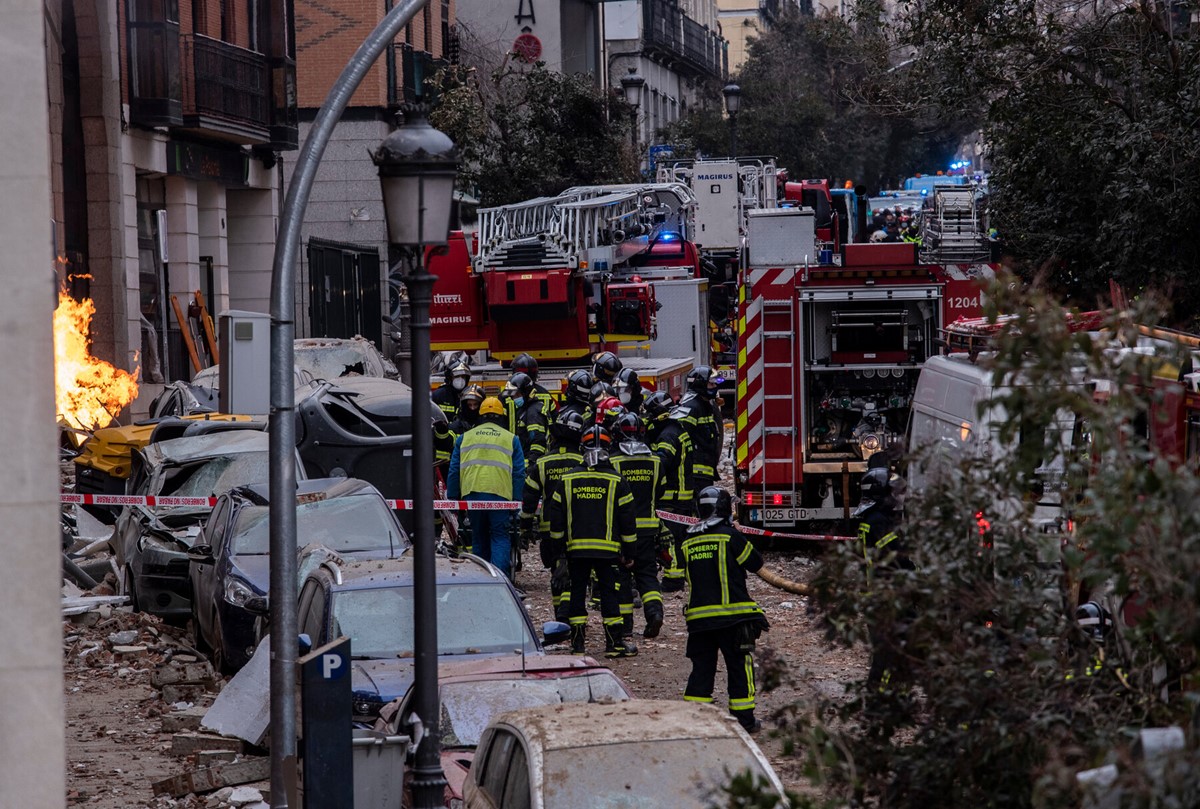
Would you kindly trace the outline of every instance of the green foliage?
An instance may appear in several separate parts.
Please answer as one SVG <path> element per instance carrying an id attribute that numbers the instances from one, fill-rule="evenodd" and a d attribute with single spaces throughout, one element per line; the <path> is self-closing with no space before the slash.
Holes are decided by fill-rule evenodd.
<path id="1" fill-rule="evenodd" d="M 1200 788 L 1200 760 L 1194 737 L 1175 777 L 1157 785 L 1127 754 L 1137 728 L 1179 724 L 1193 734 L 1200 674 L 1200 487 L 1193 458 L 1190 468 L 1160 452 L 1146 434 L 1165 419 L 1165 384 L 1175 384 L 1192 360 L 1174 345 L 1129 349 L 1114 341 L 1085 339 L 1069 332 L 1063 308 L 1042 299 L 1025 300 L 998 286 L 991 291 L 992 306 L 1031 313 L 1005 333 L 989 363 L 1000 392 L 991 403 L 1007 415 L 991 435 L 973 435 L 959 451 L 917 446 L 907 472 L 916 485 L 906 503 L 903 533 L 912 565 L 898 565 L 894 543 L 880 550 L 849 542 L 825 555 L 816 577 L 814 599 L 831 642 L 852 645 L 889 637 L 900 653 L 894 672 L 876 689 L 856 682 L 845 699 L 788 709 L 788 730 L 806 762 L 808 775 L 827 789 L 831 805 L 857 804 L 896 807 L 1078 807 L 1075 772 L 1119 760 L 1126 806 L 1187 806 Z M 1075 605 L 1095 598 L 1117 613 L 1135 601 L 1145 608 L 1144 617 L 1098 644 L 1074 622 Z M 1111 319 L 1107 333 L 1129 341 L 1137 335 L 1130 322 L 1153 322 L 1159 311 L 1141 305 L 1130 320 Z"/>
<path id="2" fill-rule="evenodd" d="M 937 107 L 945 117 L 984 114 L 992 167 L 990 216 L 1027 278 L 1042 273 L 1051 286 L 1090 306 L 1111 276 L 1133 291 L 1154 287 L 1174 301 L 1176 322 L 1193 321 L 1200 312 L 1200 277 L 1193 271 L 1200 260 L 1200 199 L 1195 192 L 1200 180 L 1200 38 L 1187 26 L 1188 4 L 1165 4 L 1156 0 L 1133 4 L 1063 5 L 1014 0 L 966 3 L 956 0 L 910 0 L 900 6 L 897 46 L 916 49 L 905 95 L 918 108 Z"/>
<path id="3" fill-rule="evenodd" d="M 743 99 L 738 121 L 738 152 L 744 155 L 770 155 L 795 178 L 822 177 L 854 180 L 876 190 L 916 171 L 946 164 L 970 125 L 961 121 L 939 122 L 922 113 L 914 113 L 890 95 L 887 42 L 876 27 L 862 22 L 879 11 L 875 3 L 861 3 L 856 18 L 848 21 L 835 14 L 805 15 L 788 5 L 775 26 L 751 41 L 747 60 L 736 77 Z M 717 105 L 695 111 L 664 131 L 663 138 L 675 146 L 677 156 L 729 154 L 729 125 Z"/>
<path id="4" fill-rule="evenodd" d="M 450 68 L 439 74 L 440 100 L 430 119 L 456 142 L 462 154 L 460 186 L 475 190 L 484 206 L 500 205 L 544 195 L 553 195 L 572 185 L 628 182 L 635 171 L 628 143 L 628 109 L 623 103 L 595 88 L 589 77 L 548 71 L 541 62 L 529 68 L 518 68 L 507 63 L 482 77 L 477 69 Z"/>

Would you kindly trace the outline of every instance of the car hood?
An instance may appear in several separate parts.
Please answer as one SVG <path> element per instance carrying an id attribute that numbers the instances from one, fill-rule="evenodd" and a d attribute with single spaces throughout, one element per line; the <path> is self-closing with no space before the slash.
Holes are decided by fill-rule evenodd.
<path id="1" fill-rule="evenodd" d="M 414 659 L 410 657 L 354 660 L 352 664 L 352 689 L 356 695 L 372 695 L 385 703 L 395 699 L 404 697 L 414 680 Z M 512 652 L 471 655 L 469 659 L 476 659 L 487 657 L 512 657 Z M 439 657 L 439 663 L 454 660 L 468 659 L 467 655 L 444 655 Z"/>
<path id="2" fill-rule="evenodd" d="M 252 586 L 258 592 L 267 593 L 269 589 L 270 569 L 270 557 L 266 554 L 246 554 L 244 555 L 235 555 L 232 561 L 233 572 Z"/>

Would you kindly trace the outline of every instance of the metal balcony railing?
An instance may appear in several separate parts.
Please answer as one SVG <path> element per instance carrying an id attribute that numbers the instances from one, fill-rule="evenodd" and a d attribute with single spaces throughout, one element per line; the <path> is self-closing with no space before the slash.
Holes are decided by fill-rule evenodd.
<path id="1" fill-rule="evenodd" d="M 726 76 L 726 41 L 719 35 L 687 16 L 674 0 L 643 0 L 644 45 L 651 54 L 657 53 L 695 74 L 721 79 Z"/>
<path id="2" fill-rule="evenodd" d="M 265 131 L 271 122 L 270 73 L 266 56 L 215 39 L 196 34 L 183 36 L 184 92 L 184 116 L 199 116 L 206 119 L 218 119 Z"/>

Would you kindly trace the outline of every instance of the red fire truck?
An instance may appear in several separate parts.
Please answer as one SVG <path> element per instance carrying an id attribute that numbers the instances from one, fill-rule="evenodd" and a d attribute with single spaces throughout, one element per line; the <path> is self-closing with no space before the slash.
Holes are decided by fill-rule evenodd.
<path id="1" fill-rule="evenodd" d="M 751 212 L 746 261 L 741 280 L 736 404 L 735 485 L 741 500 L 738 517 L 746 525 L 773 527 L 833 527 L 843 531 L 859 498 L 858 482 L 873 454 L 897 448 L 903 439 L 917 377 L 943 326 L 959 318 L 979 316 L 982 281 L 994 273 L 987 264 L 935 264 L 909 243 L 848 243 L 824 264 L 817 261 L 828 248 L 818 234 L 817 212 L 807 207 Z"/>

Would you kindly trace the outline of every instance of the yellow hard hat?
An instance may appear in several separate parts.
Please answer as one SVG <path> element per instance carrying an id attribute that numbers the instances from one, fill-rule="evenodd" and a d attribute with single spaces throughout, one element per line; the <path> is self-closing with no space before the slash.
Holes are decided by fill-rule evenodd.
<path id="1" fill-rule="evenodd" d="M 480 416 L 487 415 L 505 415 L 505 409 L 499 398 L 492 396 L 487 396 L 484 400 L 480 407 L 479 412 Z"/>

